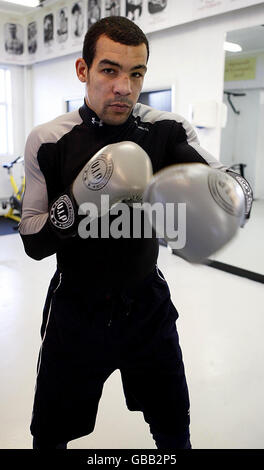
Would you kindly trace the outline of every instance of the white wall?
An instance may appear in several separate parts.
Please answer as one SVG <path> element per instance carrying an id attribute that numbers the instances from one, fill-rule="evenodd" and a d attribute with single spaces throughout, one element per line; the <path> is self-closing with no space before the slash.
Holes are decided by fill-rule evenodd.
<path id="1" fill-rule="evenodd" d="M 260 95 L 258 113 L 258 134 L 256 150 L 257 154 L 256 165 L 256 173 L 255 192 L 255 196 L 259 198 L 264 199 L 264 131 L 263 133 L 264 127 L 264 90 L 260 90 Z"/>
<path id="2" fill-rule="evenodd" d="M 240 111 L 239 115 L 233 112 L 230 105 L 227 100 L 227 96 L 224 94 L 224 101 L 227 105 L 228 113 L 228 118 L 226 127 L 222 131 L 221 142 L 220 159 L 225 165 L 230 166 L 235 163 L 245 163 L 247 166 L 245 170 L 245 176 L 252 186 L 255 198 L 264 198 L 264 136 L 263 132 L 264 126 L 264 116 L 263 112 L 264 104 L 263 96 L 264 90 L 264 52 L 242 54 L 235 55 L 235 58 L 249 57 L 255 56 L 257 60 L 256 67 L 256 78 L 251 80 L 227 81 L 223 85 L 226 91 L 245 93 L 244 97 L 236 97 L 232 96 L 231 100 L 236 109 Z"/>
<path id="3" fill-rule="evenodd" d="M 66 112 L 65 104 L 65 100 L 71 97 L 82 97 L 84 93 L 84 88 L 82 83 L 78 79 L 75 72 L 75 60 L 81 55 L 81 51 L 80 54 L 71 55 L 60 58 L 38 63 L 32 67 L 31 81 L 32 85 L 33 107 L 33 124 L 34 126 L 54 118 L 57 116 Z"/>
<path id="4" fill-rule="evenodd" d="M 228 118 L 226 127 L 222 131 L 221 147 L 220 158 L 223 164 L 230 166 L 236 163 L 243 163 L 247 165 L 245 169 L 245 175 L 252 187 L 255 195 L 256 191 L 256 163 L 258 160 L 258 150 L 257 148 L 260 129 L 259 122 L 260 90 L 246 90 L 246 96 L 240 97 L 231 97 L 231 101 L 240 114 L 235 114 L 228 103 L 226 95 L 224 95 L 224 101 L 228 107 Z M 244 92 L 245 90 L 241 89 L 236 92 Z"/>

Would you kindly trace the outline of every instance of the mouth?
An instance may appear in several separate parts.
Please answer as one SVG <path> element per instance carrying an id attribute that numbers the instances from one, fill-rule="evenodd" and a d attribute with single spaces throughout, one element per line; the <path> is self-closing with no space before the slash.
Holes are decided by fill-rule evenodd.
<path id="1" fill-rule="evenodd" d="M 130 106 L 126 104 L 117 102 L 118 103 L 113 103 L 110 105 L 109 105 L 113 110 L 118 112 L 122 112 L 126 111 L 130 109 Z"/>

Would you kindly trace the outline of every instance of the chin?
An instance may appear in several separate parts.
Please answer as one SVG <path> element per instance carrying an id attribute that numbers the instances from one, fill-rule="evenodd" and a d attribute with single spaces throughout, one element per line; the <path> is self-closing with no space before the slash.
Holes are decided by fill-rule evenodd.
<path id="1" fill-rule="evenodd" d="M 125 123 L 127 121 L 128 117 L 127 115 L 125 118 L 121 119 L 114 120 L 112 121 L 112 125 L 121 125 Z"/>
<path id="2" fill-rule="evenodd" d="M 109 125 L 117 126 L 125 123 L 129 117 L 132 111 L 132 109 L 130 109 L 129 112 L 125 113 L 112 113 L 114 112 L 108 113 L 110 112 L 103 113 L 102 118 L 101 116 L 102 121 Z"/>

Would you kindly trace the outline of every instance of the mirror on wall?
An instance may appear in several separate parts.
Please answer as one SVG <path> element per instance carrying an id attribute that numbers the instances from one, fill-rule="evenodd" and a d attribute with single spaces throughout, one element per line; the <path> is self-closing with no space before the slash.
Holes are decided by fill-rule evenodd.
<path id="1" fill-rule="evenodd" d="M 220 158 L 223 164 L 242 174 L 249 182 L 253 189 L 254 195 L 254 201 L 250 219 L 240 231 L 235 239 L 213 257 L 216 260 L 260 275 L 259 280 L 264 282 L 264 251 L 263 246 L 264 224 L 264 24 L 258 26 L 227 32 L 226 41 L 225 65 L 223 102 L 227 105 L 228 115 L 226 127 L 222 128 Z"/>

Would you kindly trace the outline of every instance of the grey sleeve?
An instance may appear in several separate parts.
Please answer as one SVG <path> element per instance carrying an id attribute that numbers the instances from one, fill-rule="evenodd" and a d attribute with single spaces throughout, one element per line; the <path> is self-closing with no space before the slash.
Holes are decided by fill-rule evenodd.
<path id="1" fill-rule="evenodd" d="M 29 135 L 26 143 L 24 156 L 25 166 L 25 180 L 26 184 L 22 207 L 22 216 L 19 229 L 21 235 L 28 235 L 37 233 L 43 228 L 48 218 L 48 198 L 46 184 L 44 176 L 39 167 L 37 156 L 38 150 L 41 144 L 38 136 L 37 127 Z"/>
<path id="2" fill-rule="evenodd" d="M 24 156 L 25 164 L 25 172 L 26 184 L 22 207 L 22 215 L 19 230 L 24 246 L 25 251 L 27 255 L 36 260 L 40 260 L 55 253 L 58 249 L 58 239 L 50 227 L 48 213 L 48 202 L 47 189 L 45 179 L 39 167 L 37 158 L 38 150 L 41 144 L 37 128 L 30 133 L 26 143 Z"/>

